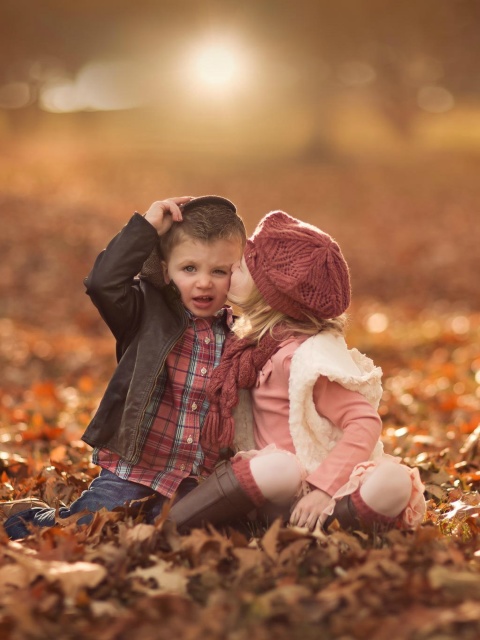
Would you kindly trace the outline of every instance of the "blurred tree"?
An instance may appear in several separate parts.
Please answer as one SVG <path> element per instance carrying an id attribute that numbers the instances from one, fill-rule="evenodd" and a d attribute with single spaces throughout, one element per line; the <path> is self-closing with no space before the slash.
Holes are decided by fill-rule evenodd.
<path id="1" fill-rule="evenodd" d="M 408 134 L 413 115 L 418 113 L 418 93 L 425 87 L 441 87 L 455 97 L 480 95 L 480 38 L 480 2 L 476 0 L 334 0 L 242 0 L 210 0 L 204 3 L 193 0 L 140 0 L 134 4 L 127 0 L 84 0 L 79 4 L 60 0 L 2 0 L 0 7 L 0 83 L 29 82 L 33 87 L 61 69 L 73 76 L 85 63 L 98 58 L 154 56 L 167 69 L 178 46 L 208 33 L 247 34 L 249 46 L 257 50 L 263 62 L 261 71 L 264 93 L 258 100 L 296 101 L 309 106 L 318 128 L 312 136 L 311 151 L 314 155 L 323 151 L 331 109 L 331 100 L 346 90 L 369 97 L 401 135 Z"/>
<path id="2" fill-rule="evenodd" d="M 480 95 L 480 40 L 477 35 L 480 25 L 480 3 L 475 0 L 433 0 L 390 2 L 383 0 L 337 0 L 333 2 L 313 2 L 309 0 L 298 0 L 294 6 L 287 0 L 255 2 L 258 29 L 269 42 L 274 56 L 287 60 L 298 70 L 299 78 L 297 89 L 303 92 L 307 101 L 317 106 L 321 124 L 327 116 L 329 96 L 347 87 L 367 90 L 383 113 L 402 134 L 408 134 L 413 115 L 418 112 L 417 95 L 423 86 L 443 85 L 456 96 Z"/>

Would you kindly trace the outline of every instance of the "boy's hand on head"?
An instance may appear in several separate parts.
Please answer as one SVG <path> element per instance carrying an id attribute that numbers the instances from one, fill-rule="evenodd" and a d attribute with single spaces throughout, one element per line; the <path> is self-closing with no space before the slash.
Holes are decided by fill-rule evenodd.
<path id="1" fill-rule="evenodd" d="M 319 489 L 314 489 L 300 499 L 295 506 L 290 517 L 290 524 L 302 527 L 306 526 L 311 530 L 315 529 L 317 525 L 322 525 L 327 516 L 322 516 L 322 512 L 327 506 L 331 500 L 331 496 Z"/>
<path id="2" fill-rule="evenodd" d="M 156 201 L 151 204 L 144 216 L 147 221 L 154 226 L 158 233 L 158 235 L 162 235 L 166 233 L 174 222 L 181 222 L 183 218 L 182 219 L 181 205 L 185 204 L 193 198 L 189 196 L 183 197 L 175 197 L 160 201 Z"/>

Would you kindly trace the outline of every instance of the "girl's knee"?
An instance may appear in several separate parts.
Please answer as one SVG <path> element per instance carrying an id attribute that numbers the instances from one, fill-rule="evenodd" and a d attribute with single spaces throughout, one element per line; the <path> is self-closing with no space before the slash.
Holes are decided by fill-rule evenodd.
<path id="1" fill-rule="evenodd" d="M 401 512 L 409 502 L 412 492 L 412 482 L 408 468 L 404 465 L 392 462 L 384 462 L 377 467 L 368 477 L 362 485 L 360 489 L 360 493 L 365 502 L 374 509 L 386 515 L 396 515 L 396 511 Z"/>
<path id="2" fill-rule="evenodd" d="M 405 465 L 393 462 L 385 462 L 378 467 L 372 475 L 378 474 L 378 482 L 380 482 L 385 491 L 391 491 L 400 494 L 409 496 L 412 490 L 412 482 L 408 468 Z"/>
<path id="3" fill-rule="evenodd" d="M 292 500 L 296 495 L 300 487 L 302 478 L 302 474 L 300 466 L 295 456 L 289 452 L 281 451 L 275 451 L 270 453 L 257 456 L 250 461 L 250 466 L 252 474 L 259 488 L 266 499 L 276 504 L 286 504 Z"/>
<path id="4" fill-rule="evenodd" d="M 271 453 L 257 456 L 251 460 L 251 469 L 261 469 L 270 474 L 275 476 L 277 482 L 280 484 L 285 477 L 288 484 L 294 483 L 298 485 L 301 480 L 301 472 L 299 463 L 294 455 L 285 451 L 275 451 Z"/>

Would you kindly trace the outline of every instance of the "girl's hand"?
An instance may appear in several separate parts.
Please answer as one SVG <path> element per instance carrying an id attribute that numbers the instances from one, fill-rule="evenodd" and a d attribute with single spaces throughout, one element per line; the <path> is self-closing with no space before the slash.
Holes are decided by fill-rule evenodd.
<path id="1" fill-rule="evenodd" d="M 327 506 L 331 500 L 331 496 L 319 489 L 314 489 L 299 500 L 295 506 L 290 517 L 290 524 L 298 526 L 305 526 L 312 530 L 316 529 L 317 523 L 320 527 L 322 525 L 327 516 L 321 516 L 322 512 Z"/>
<path id="2" fill-rule="evenodd" d="M 144 216 L 147 221 L 155 227 L 159 235 L 165 234 L 170 228 L 173 222 L 180 222 L 183 220 L 180 206 L 190 201 L 193 198 L 189 196 L 187 197 L 177 197 L 155 202 L 148 209 Z"/>

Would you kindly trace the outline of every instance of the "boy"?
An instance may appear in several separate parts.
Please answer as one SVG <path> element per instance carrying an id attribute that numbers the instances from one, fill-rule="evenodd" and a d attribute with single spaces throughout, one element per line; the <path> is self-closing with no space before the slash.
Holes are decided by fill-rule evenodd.
<path id="1" fill-rule="evenodd" d="M 104 507 L 111 510 L 128 502 L 150 498 L 144 505 L 147 522 L 152 522 L 160 512 L 164 502 L 176 494 L 178 500 L 196 486 L 198 477 L 210 474 L 218 460 L 218 447 L 201 448 L 200 432 L 208 407 L 204 391 L 213 369 L 218 365 L 225 338 L 231 323 L 231 309 L 225 306 L 232 264 L 240 259 L 246 239 L 245 227 L 232 202 L 217 196 L 204 196 L 199 198 L 183 197 L 154 202 L 143 216 L 137 213 L 99 256 L 85 281 L 86 291 L 116 338 L 118 364 L 95 415 L 82 438 L 94 448 L 92 460 L 102 468 L 101 473 L 70 507 L 60 507 L 58 514 L 62 519 L 88 510 L 77 522 L 88 523 L 92 513 Z M 42 503 L 28 500 L 3 503 L 2 509 L 7 519 L 3 525 L 11 538 L 25 537 L 32 526 L 54 526 L 55 510 Z"/>

